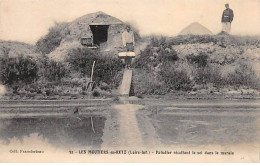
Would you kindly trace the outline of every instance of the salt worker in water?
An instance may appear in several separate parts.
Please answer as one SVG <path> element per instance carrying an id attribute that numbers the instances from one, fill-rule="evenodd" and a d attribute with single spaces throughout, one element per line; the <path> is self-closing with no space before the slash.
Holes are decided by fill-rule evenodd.
<path id="1" fill-rule="evenodd" d="M 227 4 L 229 3 L 225 4 L 226 9 L 224 10 L 222 16 L 221 20 L 222 24 L 222 32 L 230 33 L 231 28 L 231 24 L 233 20 L 234 15 L 233 10 L 229 8 L 229 4 Z"/>
<path id="2" fill-rule="evenodd" d="M 127 26 L 125 31 L 122 34 L 122 41 L 124 49 L 127 52 L 134 52 L 134 44 L 135 46 L 134 34 L 130 27 L 131 26 Z M 132 61 L 131 57 L 127 57 L 126 56 L 125 61 L 126 68 L 130 68 L 131 66 Z"/>

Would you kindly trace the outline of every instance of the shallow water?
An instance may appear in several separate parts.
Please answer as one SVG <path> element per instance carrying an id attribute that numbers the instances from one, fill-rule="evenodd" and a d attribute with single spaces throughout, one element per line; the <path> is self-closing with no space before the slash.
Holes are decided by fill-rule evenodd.
<path id="1" fill-rule="evenodd" d="M 205 145 L 216 144 L 221 145 L 245 143 L 252 143 L 259 142 L 259 123 L 260 116 L 259 107 L 252 105 L 248 108 L 245 106 L 224 105 L 220 107 L 218 104 L 214 105 L 204 104 L 196 106 L 184 105 L 176 105 L 169 107 L 159 106 L 158 110 L 151 107 L 131 104 L 123 100 L 124 104 L 115 105 L 112 109 L 116 110 L 104 115 L 76 114 L 63 114 L 39 116 L 37 113 L 35 117 L 29 116 L 8 118 L 0 117 L 0 142 L 3 145 L 11 145 L 18 141 L 22 144 L 25 140 L 29 143 L 36 136 L 40 143 L 41 141 L 54 147 L 61 148 L 76 148 L 81 147 L 100 148 L 105 145 L 109 148 L 113 142 L 113 147 L 119 147 L 124 146 L 131 147 L 135 146 L 139 147 L 144 145 L 148 147 L 150 146 L 179 145 Z M 111 119 L 113 112 L 113 121 Z"/>
<path id="2" fill-rule="evenodd" d="M 194 113 L 193 115 L 187 114 L 160 114 L 150 115 L 151 120 L 153 125 L 160 140 L 164 144 L 175 145 L 179 144 L 202 145 L 217 144 L 224 145 L 229 144 L 246 143 L 259 142 L 259 116 L 247 116 L 245 112 L 244 116 L 237 116 L 230 114 L 220 116 L 218 115 L 208 115 L 198 114 Z"/>
<path id="3" fill-rule="evenodd" d="M 43 117 L 9 118 L 0 118 L 0 141 L 7 145 L 11 144 L 13 139 L 19 140 L 22 144 L 25 138 L 29 140 L 32 135 L 37 135 L 42 138 L 42 142 L 47 142 L 52 145 L 56 147 L 70 148 L 83 147 L 100 147 L 102 143 L 102 139 L 101 138 L 103 134 L 103 129 L 105 125 L 106 118 L 102 116 L 92 115 L 94 116 L 86 116 L 77 115 L 73 116 L 62 116 L 55 117 L 51 116 L 47 117 Z M 93 121 L 93 127 L 91 126 Z"/>

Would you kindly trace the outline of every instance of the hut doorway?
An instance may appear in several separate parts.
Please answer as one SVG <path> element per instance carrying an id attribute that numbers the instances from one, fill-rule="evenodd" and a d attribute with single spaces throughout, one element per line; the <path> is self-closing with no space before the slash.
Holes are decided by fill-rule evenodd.
<path id="1" fill-rule="evenodd" d="M 92 32 L 93 36 L 93 44 L 96 45 L 100 45 L 102 43 L 107 41 L 108 35 L 108 31 L 109 25 L 90 25 L 90 28 Z"/>

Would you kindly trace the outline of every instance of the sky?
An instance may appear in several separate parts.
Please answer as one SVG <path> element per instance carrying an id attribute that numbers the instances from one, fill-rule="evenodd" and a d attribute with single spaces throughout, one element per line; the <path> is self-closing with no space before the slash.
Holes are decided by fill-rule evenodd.
<path id="1" fill-rule="evenodd" d="M 141 35 L 158 34 L 171 36 L 175 36 L 185 27 L 194 22 L 198 22 L 214 33 L 217 33 L 221 31 L 221 17 L 222 13 L 225 8 L 225 3 L 229 3 L 231 8 L 234 12 L 234 20 L 232 23 L 231 33 L 238 35 L 260 35 L 260 0 L 0 0 L 0 39 L 25 42 L 33 45 L 38 39 L 47 34 L 49 28 L 55 24 L 55 22 L 70 22 L 77 18 L 86 14 L 101 11 L 118 18 L 123 21 L 129 22 L 139 29 Z"/>

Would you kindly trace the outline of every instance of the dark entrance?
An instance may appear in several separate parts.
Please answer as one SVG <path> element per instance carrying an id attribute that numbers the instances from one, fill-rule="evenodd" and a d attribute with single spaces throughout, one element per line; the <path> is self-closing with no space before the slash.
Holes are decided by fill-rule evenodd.
<path id="1" fill-rule="evenodd" d="M 94 45 L 100 45 L 102 43 L 107 41 L 108 35 L 108 31 L 109 25 L 90 25 L 91 30 L 93 35 L 93 41 Z"/>

